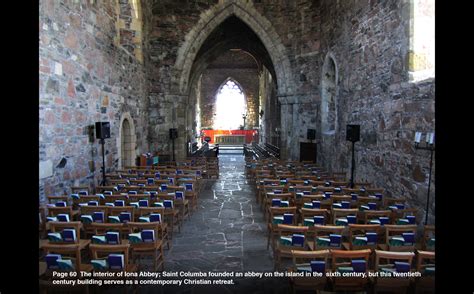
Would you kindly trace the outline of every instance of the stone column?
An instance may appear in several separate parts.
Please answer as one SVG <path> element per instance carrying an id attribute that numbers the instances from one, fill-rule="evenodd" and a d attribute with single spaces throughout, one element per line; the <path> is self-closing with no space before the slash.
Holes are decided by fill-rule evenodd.
<path id="1" fill-rule="evenodd" d="M 296 100 L 293 95 L 279 95 L 278 98 L 280 102 L 281 108 L 281 125 L 280 140 L 281 144 L 280 149 L 280 158 L 283 160 L 298 160 L 299 149 L 299 145 L 296 139 L 297 132 L 293 129 L 296 125 L 294 121 L 296 119 L 294 113 L 295 115 L 294 107 Z"/>
<path id="2" fill-rule="evenodd" d="M 183 95 L 165 94 L 165 100 L 169 101 L 173 101 L 172 119 L 170 128 L 176 128 L 178 133 L 178 138 L 174 140 L 175 148 L 175 157 L 176 161 L 180 161 L 185 159 L 187 155 L 186 148 L 186 139 L 187 135 L 186 130 L 186 114 L 188 97 L 187 95 Z M 172 144 L 170 140 L 170 146 Z M 171 158 L 172 160 L 172 153 Z"/>

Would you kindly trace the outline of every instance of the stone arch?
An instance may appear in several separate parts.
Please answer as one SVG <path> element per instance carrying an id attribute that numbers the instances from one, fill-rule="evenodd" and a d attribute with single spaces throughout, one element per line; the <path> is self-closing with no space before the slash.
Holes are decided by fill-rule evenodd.
<path id="1" fill-rule="evenodd" d="M 119 168 L 123 168 L 125 166 L 135 166 L 136 148 L 136 136 L 134 123 L 129 111 L 122 114 L 119 126 L 118 149 L 118 153 L 120 157 L 119 162 Z"/>
<path id="2" fill-rule="evenodd" d="M 255 32 L 262 42 L 269 54 L 275 69 L 279 95 L 288 95 L 293 93 L 292 84 L 291 65 L 286 53 L 286 49 L 277 33 L 270 22 L 256 10 L 251 1 L 233 0 L 228 0 L 216 5 L 202 14 L 201 18 L 191 31 L 186 35 L 184 44 L 179 48 L 176 62 L 174 66 L 175 72 L 173 86 L 178 87 L 175 91 L 186 96 L 189 85 L 189 80 L 193 63 L 198 52 L 208 36 L 224 21 L 231 16 L 235 16 L 244 22 Z"/>
<path id="3" fill-rule="evenodd" d="M 322 68 L 321 89 L 321 130 L 323 135 L 334 135 L 336 131 L 337 127 L 337 107 L 338 85 L 338 69 L 335 57 L 333 53 L 329 52 L 328 53 L 325 58 L 324 63 Z"/>

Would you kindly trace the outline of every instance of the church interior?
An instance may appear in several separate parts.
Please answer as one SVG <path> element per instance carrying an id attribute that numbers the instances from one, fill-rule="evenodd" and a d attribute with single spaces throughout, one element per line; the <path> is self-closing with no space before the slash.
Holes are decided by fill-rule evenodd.
<path id="1" fill-rule="evenodd" d="M 221 293 L 434 293 L 435 263 L 435 133 L 434 0 L 43 0 L 39 1 L 39 286 L 42 293 Z"/>

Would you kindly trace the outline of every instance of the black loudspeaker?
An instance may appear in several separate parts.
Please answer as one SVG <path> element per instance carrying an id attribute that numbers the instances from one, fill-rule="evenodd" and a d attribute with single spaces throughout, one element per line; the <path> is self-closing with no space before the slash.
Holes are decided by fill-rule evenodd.
<path id="1" fill-rule="evenodd" d="M 169 137 L 170 139 L 174 139 L 178 138 L 178 134 L 177 129 L 173 128 L 172 128 L 170 129 L 169 130 Z"/>
<path id="2" fill-rule="evenodd" d="M 314 129 L 307 129 L 307 139 L 310 140 L 315 140 L 316 134 L 316 130 Z"/>
<path id="3" fill-rule="evenodd" d="M 348 124 L 346 130 L 346 140 L 353 142 L 356 142 L 360 140 L 360 125 L 354 125 Z"/>
<path id="4" fill-rule="evenodd" d="M 96 122 L 95 124 L 96 134 L 96 138 L 99 139 L 103 139 L 110 138 L 110 123 L 108 122 Z"/>

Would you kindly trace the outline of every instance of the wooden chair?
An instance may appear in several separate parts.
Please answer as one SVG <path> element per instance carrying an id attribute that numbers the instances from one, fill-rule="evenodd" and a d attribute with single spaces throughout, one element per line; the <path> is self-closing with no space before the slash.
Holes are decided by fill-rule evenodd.
<path id="1" fill-rule="evenodd" d="M 47 207 L 47 216 L 56 216 L 59 214 L 65 214 L 69 215 L 69 220 L 71 221 L 75 220 L 77 215 L 78 215 L 79 211 L 75 210 L 73 210 L 72 206 L 68 206 L 64 207 Z"/>
<path id="2" fill-rule="evenodd" d="M 81 234 L 82 224 L 80 221 L 64 222 L 59 222 L 51 221 L 48 223 L 49 231 L 53 233 L 61 231 L 65 229 L 73 229 L 75 230 L 76 240 L 72 243 L 76 243 L 76 244 L 80 243 L 81 238 Z M 49 242 L 49 240 L 43 240 L 50 244 L 71 244 L 71 242 Z"/>
<path id="3" fill-rule="evenodd" d="M 358 250 L 347 251 L 343 250 L 335 250 L 331 249 L 330 251 L 332 258 L 332 271 L 334 272 L 338 271 L 338 268 L 343 266 L 344 267 L 351 266 L 351 261 L 355 259 L 359 260 L 363 259 L 366 263 L 366 270 L 365 272 L 368 277 L 368 262 L 371 251 L 370 249 Z M 357 277 L 333 277 L 331 278 L 333 285 L 333 291 L 367 291 L 369 283 L 369 278 Z"/>
<path id="4" fill-rule="evenodd" d="M 278 229 L 277 224 L 275 224 L 273 220 L 275 216 L 282 216 L 285 214 L 293 214 L 293 217 L 291 225 L 296 225 L 297 221 L 297 214 L 296 216 L 297 209 L 294 205 L 293 207 L 270 207 L 269 210 L 269 215 L 270 213 L 269 219 L 267 223 L 268 231 L 267 244 L 267 248 L 268 250 L 271 243 L 273 249 L 275 246 L 274 241 L 276 236 L 278 236 Z"/>
<path id="5" fill-rule="evenodd" d="M 92 192 L 89 186 L 72 186 L 71 189 L 71 194 L 73 194 L 77 193 L 81 191 L 87 191 L 88 194 L 92 194 L 90 193 Z"/>
<path id="6" fill-rule="evenodd" d="M 355 224 L 356 223 L 358 222 L 357 215 L 358 217 L 358 209 L 341 209 L 333 208 L 332 211 L 332 222 L 335 226 L 336 225 L 339 218 L 345 218 L 348 216 L 355 216 L 356 218 Z"/>
<path id="7" fill-rule="evenodd" d="M 264 212 L 266 208 L 267 208 L 265 204 L 265 200 L 267 193 L 271 193 L 275 191 L 275 190 L 279 190 L 283 193 L 287 192 L 286 191 L 286 185 L 278 185 L 274 186 L 270 185 L 265 185 L 261 187 L 259 197 L 257 200 L 257 202 L 262 204 L 262 208 Z"/>
<path id="8" fill-rule="evenodd" d="M 153 213 L 160 214 L 163 221 L 159 223 L 158 235 L 156 235 L 157 237 L 161 239 L 163 243 L 166 243 L 168 249 L 170 248 L 170 244 L 168 232 L 168 226 L 165 220 L 164 221 L 165 212 L 165 208 L 163 207 L 141 207 L 137 209 L 137 217 L 140 218 L 138 217 L 149 215 Z"/>
<path id="9" fill-rule="evenodd" d="M 169 238 L 172 239 L 173 231 L 174 233 L 174 228 L 177 228 L 177 231 L 180 232 L 181 227 L 183 220 L 181 216 L 182 216 L 180 210 L 174 206 L 174 200 L 171 196 L 170 198 L 172 199 L 166 199 L 173 201 L 173 205 L 172 208 L 165 207 L 163 214 L 164 215 L 164 219 L 166 223 L 169 227 L 168 234 L 169 234 Z"/>
<path id="10" fill-rule="evenodd" d="M 131 263 L 129 256 L 130 251 L 131 247 L 127 241 L 122 244 L 115 245 L 95 244 L 90 244 L 89 248 L 91 252 L 91 259 L 100 259 L 105 257 L 111 254 L 124 254 L 124 264 L 125 268 L 122 270 L 129 272 L 135 272 L 139 269 L 136 264 Z M 115 271 L 110 269 L 106 271 Z M 124 224 L 117 224 L 122 225 Z M 114 224 L 112 225 L 118 225 Z"/>
<path id="11" fill-rule="evenodd" d="M 435 251 L 435 242 L 431 239 L 435 239 L 435 226 L 433 225 L 425 225 L 424 228 L 423 233 L 422 246 L 422 250 L 425 251 Z"/>
<path id="12" fill-rule="evenodd" d="M 132 206 L 116 206 L 112 207 L 107 207 L 107 216 L 118 216 L 123 212 L 131 213 L 130 214 L 131 218 L 130 216 L 131 221 L 135 221 L 136 220 L 135 215 L 135 208 Z"/>
<path id="13" fill-rule="evenodd" d="M 416 270 L 422 274 L 422 276 L 416 279 L 415 284 L 415 293 L 435 293 L 435 275 L 434 271 L 435 267 L 435 251 L 425 251 L 417 250 L 417 263 Z M 428 269 L 431 269 L 431 273 L 428 272 Z"/>
<path id="14" fill-rule="evenodd" d="M 66 202 L 67 207 L 68 206 L 72 205 L 71 204 L 69 200 L 71 198 L 66 195 L 61 195 L 59 196 L 47 196 L 48 203 L 50 204 L 54 204 L 58 202 Z"/>
<path id="15" fill-rule="evenodd" d="M 415 250 L 415 242 L 414 240 L 413 245 L 403 243 L 403 245 L 398 245 L 390 244 L 393 237 L 401 237 L 403 233 L 411 233 L 415 234 L 415 239 L 416 241 L 416 237 L 417 225 L 384 225 L 385 229 L 385 235 L 386 233 L 385 240 L 386 244 L 379 244 L 379 248 L 384 251 L 412 252 L 416 251 Z"/>
<path id="16" fill-rule="evenodd" d="M 319 201 L 320 203 L 320 209 L 327 209 L 328 211 L 328 213 L 331 209 L 332 203 L 331 199 L 327 199 L 321 194 L 311 194 L 309 195 L 303 195 L 301 199 L 301 206 L 298 206 L 298 208 L 304 208 L 304 203 L 311 203 L 314 201 Z M 331 219 L 327 220 L 330 221 L 330 220 Z"/>
<path id="17" fill-rule="evenodd" d="M 51 243 L 49 244 L 45 244 L 42 248 L 45 252 L 45 256 L 49 254 L 59 254 L 63 257 L 66 257 L 71 260 L 74 268 L 73 270 L 65 270 L 68 272 L 76 272 L 76 276 L 69 278 L 75 280 L 82 275 L 80 272 L 92 272 L 92 265 L 82 263 L 81 250 L 82 249 L 80 244 L 55 244 Z M 53 280 L 57 280 L 57 276 L 53 278 L 53 272 L 63 270 L 53 269 L 47 269 L 45 263 L 46 262 L 40 262 L 40 268 L 42 267 L 45 271 L 39 276 L 40 293 L 47 293 L 50 291 L 64 291 L 68 293 L 78 291 L 81 293 L 89 293 L 89 289 L 88 285 L 76 285 L 74 286 L 53 284 Z"/>
<path id="18" fill-rule="evenodd" d="M 93 269 L 94 272 L 119 272 L 123 271 L 128 272 L 137 272 L 138 268 L 137 264 L 132 263 L 129 253 L 131 248 L 130 244 L 111 245 L 97 244 L 91 244 L 89 247 L 91 254 L 91 259 L 105 259 L 111 254 L 120 254 L 124 256 L 124 270 L 119 270 L 111 269 L 103 270 Z M 113 285 L 113 284 L 109 287 L 117 287 L 114 289 L 119 289 L 123 290 L 123 293 L 131 293 L 127 289 L 129 285 Z M 106 291 L 106 284 L 99 287 L 99 292 Z M 132 284 L 132 293 L 137 293 L 137 286 Z M 106 279 L 114 279 L 114 277 L 107 277 Z M 119 291 L 113 291 L 113 293 L 117 293 Z M 123 279 L 121 278 L 115 277 L 117 279 Z M 112 292 L 110 288 L 111 294 Z"/>
<path id="19" fill-rule="evenodd" d="M 186 219 L 190 217 L 189 200 L 185 198 L 183 199 L 176 199 L 175 193 L 160 193 L 159 195 L 158 193 L 158 198 L 162 200 L 169 200 L 173 201 L 173 204 L 176 209 L 179 213 L 178 214 L 179 217 L 177 219 L 179 224 L 178 228 L 180 229 L 181 223 Z"/>
<path id="20" fill-rule="evenodd" d="M 355 188 L 343 187 L 342 190 L 343 194 L 348 195 L 354 194 L 354 193 L 358 195 L 359 196 L 363 196 L 361 195 L 366 193 L 361 193 L 359 188 Z"/>
<path id="21" fill-rule="evenodd" d="M 308 218 L 312 218 L 311 219 L 315 216 L 320 216 L 324 217 L 324 224 L 328 224 L 329 222 L 329 211 L 326 209 L 316 209 L 306 208 L 302 208 L 299 210 L 300 218 L 300 225 L 304 225 L 304 220 Z"/>
<path id="22" fill-rule="evenodd" d="M 197 182 L 194 180 L 185 180 L 177 179 L 180 184 L 185 186 L 185 197 L 186 199 L 190 199 L 191 207 L 192 210 L 197 210 L 198 206 L 198 191 Z"/>
<path id="23" fill-rule="evenodd" d="M 373 250 L 377 249 L 378 243 L 378 238 L 376 242 L 372 244 L 367 244 L 361 245 L 356 242 L 355 238 L 360 236 L 365 237 L 367 233 L 371 232 L 376 233 L 378 237 L 379 233 L 381 226 L 377 224 L 365 225 L 367 224 L 348 224 L 349 232 L 349 242 L 343 242 L 343 247 L 347 250 L 354 250 L 369 249 Z"/>
<path id="24" fill-rule="evenodd" d="M 151 205 L 152 199 L 150 194 L 138 194 L 134 195 L 130 194 L 129 196 L 128 194 L 129 204 L 129 205 L 134 202 L 138 202 L 141 200 L 147 200 L 148 202 L 148 207 L 152 206 Z"/>
<path id="25" fill-rule="evenodd" d="M 155 237 L 154 242 L 131 243 L 130 247 L 132 251 L 132 258 L 134 262 L 138 259 L 141 263 L 141 257 L 146 256 L 152 256 L 153 264 L 153 271 L 157 271 L 160 266 L 162 271 L 164 268 L 164 262 L 163 241 L 159 237 L 160 232 L 161 228 L 160 223 L 156 222 L 152 222 L 148 223 L 144 222 L 128 222 L 127 225 L 129 229 L 129 233 L 135 233 L 140 232 L 143 230 L 154 230 Z"/>
<path id="26" fill-rule="evenodd" d="M 102 206 L 98 205 L 100 206 L 82 206 L 80 207 L 80 211 L 79 218 L 83 215 L 92 215 L 96 212 L 102 212 L 104 215 L 104 222 L 107 222 L 108 216 L 107 214 L 109 206 Z M 83 222 L 83 229 L 87 238 L 93 234 L 93 231 L 89 223 L 87 223 Z"/>
<path id="27" fill-rule="evenodd" d="M 362 205 L 368 206 L 370 202 L 371 203 L 375 203 L 376 205 L 375 211 L 376 210 L 381 210 L 383 207 L 383 201 L 376 197 L 362 196 L 358 196 L 357 199 L 356 203 L 356 207 L 358 208 Z"/>
<path id="28" fill-rule="evenodd" d="M 311 195 L 312 186 L 308 185 L 299 185 L 291 186 L 291 184 L 288 188 L 288 192 L 292 193 L 293 195 L 294 202 L 297 207 L 300 208 L 303 206 L 303 197 L 306 192 L 306 195 Z M 303 179 L 301 181 L 304 183 Z"/>
<path id="29" fill-rule="evenodd" d="M 336 226 L 326 225 L 322 226 L 320 225 L 316 225 L 312 227 L 309 227 L 308 236 L 314 236 L 313 241 L 308 241 L 308 245 L 310 246 L 311 250 L 315 250 L 336 249 L 342 249 L 342 238 L 343 232 L 346 228 L 343 226 Z M 329 238 L 331 234 L 341 235 L 341 244 L 336 247 L 329 246 L 331 245 L 326 246 L 318 243 L 317 238 Z"/>
<path id="30" fill-rule="evenodd" d="M 334 193 L 334 189 L 335 187 L 330 186 L 318 185 L 316 188 L 317 193 L 325 194 L 323 193 L 328 192 L 335 194 Z"/>
<path id="31" fill-rule="evenodd" d="M 273 199 L 279 199 L 282 201 L 287 201 L 289 202 L 289 206 L 295 206 L 293 194 L 291 193 L 285 193 L 275 194 L 274 192 L 270 192 L 265 195 L 263 203 L 264 207 L 264 216 L 266 220 L 269 214 L 269 208 L 272 207 L 272 203 Z"/>
<path id="32" fill-rule="evenodd" d="M 397 221 L 400 219 L 406 218 L 408 216 L 415 216 L 415 224 L 416 224 L 418 219 L 419 219 L 417 215 L 418 215 L 418 209 L 414 208 L 406 208 L 404 209 L 400 209 L 392 210 L 391 221 L 393 224 L 397 224 Z"/>
<path id="33" fill-rule="evenodd" d="M 103 204 L 100 202 L 103 202 L 100 196 L 94 195 L 80 195 L 78 199 L 74 198 L 72 200 L 73 206 L 74 208 L 78 208 L 84 203 L 89 203 L 89 201 L 96 201 L 99 205 Z"/>
<path id="34" fill-rule="evenodd" d="M 383 204 L 387 210 L 389 206 L 392 206 L 396 204 L 403 204 L 405 207 L 407 200 L 404 198 L 399 198 L 387 197 L 383 197 Z"/>
<path id="35" fill-rule="evenodd" d="M 105 199 L 103 201 L 104 206 L 106 202 L 107 203 L 114 203 L 115 205 L 115 201 L 120 200 L 124 201 L 125 205 L 128 205 L 129 201 L 129 199 L 128 195 L 122 195 L 117 194 L 113 195 L 104 195 Z"/>
<path id="36" fill-rule="evenodd" d="M 391 218 L 392 212 L 389 210 L 367 210 L 365 211 L 360 211 L 359 214 L 360 218 L 364 224 L 370 224 L 370 221 L 374 220 L 378 220 L 379 217 L 386 217 L 390 220 L 388 224 L 392 224 L 391 222 Z"/>
<path id="37" fill-rule="evenodd" d="M 335 180 L 331 182 L 331 185 L 334 187 L 347 187 L 349 186 L 349 182 L 345 181 L 346 180 L 341 181 L 337 181 Z"/>
<path id="38" fill-rule="evenodd" d="M 280 269 L 281 265 L 281 258 L 292 258 L 291 250 L 310 250 L 307 242 L 308 240 L 306 232 L 308 231 L 308 227 L 304 226 L 298 226 L 290 225 L 278 224 L 276 229 L 276 233 L 278 237 L 278 242 L 277 240 L 276 245 L 274 248 L 274 264 L 275 270 Z M 300 234 L 304 236 L 304 243 L 302 247 L 298 246 L 286 245 L 282 244 L 280 238 L 285 237 L 292 236 L 292 234 Z"/>
<path id="39" fill-rule="evenodd" d="M 46 216 L 46 207 L 39 206 L 39 230 L 40 238 L 46 238 L 46 225 L 47 221 Z"/>
<path id="40" fill-rule="evenodd" d="M 99 223 L 95 222 L 90 224 L 90 228 L 94 235 L 104 235 L 108 232 L 119 232 L 120 236 L 120 240 L 121 244 L 128 244 L 128 240 L 125 239 L 125 236 L 128 231 L 128 230 L 127 226 L 123 223 Z"/>
<path id="41" fill-rule="evenodd" d="M 319 260 L 324 261 L 325 265 L 325 272 L 329 271 L 329 266 L 328 262 L 330 254 L 329 250 L 310 251 L 298 250 L 291 250 L 291 253 L 293 261 L 293 267 L 289 270 L 295 272 L 299 271 L 298 269 L 302 267 L 306 267 L 310 266 L 311 261 Z M 290 288 L 294 294 L 299 290 L 312 291 L 324 290 L 326 286 L 327 282 L 327 278 L 324 273 L 321 277 L 314 276 L 312 277 L 290 277 Z"/>
<path id="42" fill-rule="evenodd" d="M 395 270 L 393 262 L 404 262 L 408 263 L 410 268 L 409 271 L 413 271 L 411 267 L 415 252 L 398 252 L 375 250 L 375 271 L 380 272 L 383 268 L 390 269 L 390 271 Z M 390 293 L 396 293 L 405 294 L 410 286 L 414 281 L 413 278 L 397 277 L 393 276 L 389 277 L 379 277 L 374 278 L 374 293 L 390 291 Z"/>

